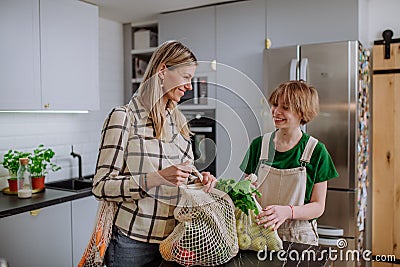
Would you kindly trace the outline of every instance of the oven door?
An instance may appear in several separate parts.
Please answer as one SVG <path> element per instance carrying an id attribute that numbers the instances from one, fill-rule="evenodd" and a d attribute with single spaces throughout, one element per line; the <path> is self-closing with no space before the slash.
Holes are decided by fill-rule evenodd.
<path id="1" fill-rule="evenodd" d="M 192 141 L 193 151 L 195 163 L 196 168 L 200 171 L 205 171 L 209 172 L 215 176 L 216 165 L 215 161 L 216 157 L 215 131 L 215 128 L 211 126 L 191 126 L 190 129 L 194 134 L 192 137 Z"/>
<path id="2" fill-rule="evenodd" d="M 216 133 L 215 109 L 194 110 L 190 110 L 186 109 L 181 111 L 186 118 L 190 129 L 193 133 L 192 140 L 192 148 L 194 156 L 194 163 L 196 167 L 199 171 L 205 171 L 209 172 L 214 175 L 216 175 L 216 138 L 215 131 Z"/>

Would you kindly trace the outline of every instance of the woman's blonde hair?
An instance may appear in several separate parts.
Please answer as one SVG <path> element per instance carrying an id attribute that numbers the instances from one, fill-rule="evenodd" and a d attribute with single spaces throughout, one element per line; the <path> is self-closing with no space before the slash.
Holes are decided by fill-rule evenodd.
<path id="1" fill-rule="evenodd" d="M 316 90 L 313 86 L 308 85 L 303 81 L 288 81 L 281 84 L 273 90 L 268 99 L 269 105 L 277 105 L 279 100 L 282 100 L 284 105 L 288 107 L 291 111 L 295 112 L 300 115 L 301 119 L 301 124 L 303 125 L 311 121 L 318 114 L 319 110 L 319 99 L 318 94 Z"/>
<path id="2" fill-rule="evenodd" d="M 197 65 L 197 60 L 195 56 L 188 48 L 178 41 L 167 41 L 160 45 L 153 54 L 150 60 L 144 75 L 143 80 L 138 90 L 138 96 L 140 100 L 149 113 L 149 118 L 152 119 L 155 130 L 156 138 L 160 139 L 163 137 L 167 137 L 168 133 L 164 132 L 164 127 L 163 126 L 166 121 L 165 112 L 165 107 L 162 102 L 164 93 L 162 86 L 162 80 L 158 75 L 163 64 L 170 69 L 184 65 Z M 190 138 L 191 132 L 187 124 L 184 115 L 179 110 L 175 101 L 168 100 L 166 107 L 171 111 L 172 118 L 180 132 L 185 138 Z"/>

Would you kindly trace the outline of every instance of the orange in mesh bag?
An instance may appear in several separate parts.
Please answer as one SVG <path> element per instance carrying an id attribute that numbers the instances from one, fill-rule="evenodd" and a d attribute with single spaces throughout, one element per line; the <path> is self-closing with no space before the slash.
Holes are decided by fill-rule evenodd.
<path id="1" fill-rule="evenodd" d="M 78 267 L 98 267 L 103 266 L 103 262 L 106 250 L 110 241 L 112 235 L 112 231 L 113 221 L 116 209 L 116 204 L 111 202 L 101 201 L 98 208 L 96 219 L 96 224 L 88 244 L 78 265 Z"/>
<path id="2" fill-rule="evenodd" d="M 222 264 L 227 262 L 237 254 L 239 249 L 238 246 L 234 208 L 232 201 L 227 194 L 216 189 L 212 189 L 209 193 L 204 192 L 202 183 L 181 187 L 181 198 L 174 212 L 175 219 L 179 221 L 179 223 L 168 237 L 160 243 L 160 252 L 163 258 L 168 261 L 174 261 L 182 265 L 189 266 L 195 265 L 208 266 L 213 266 Z"/>

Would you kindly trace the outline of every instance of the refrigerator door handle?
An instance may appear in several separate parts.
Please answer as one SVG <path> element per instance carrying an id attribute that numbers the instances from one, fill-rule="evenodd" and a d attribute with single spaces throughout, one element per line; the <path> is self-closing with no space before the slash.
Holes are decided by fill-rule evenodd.
<path id="1" fill-rule="evenodd" d="M 337 246 L 338 242 L 341 239 L 322 238 L 320 237 L 318 240 L 318 245 L 327 246 Z"/>
<path id="2" fill-rule="evenodd" d="M 295 80 L 299 79 L 297 77 L 297 71 L 298 65 L 297 67 L 298 60 L 296 59 L 292 59 L 290 65 L 290 80 Z"/>
<path id="3" fill-rule="evenodd" d="M 193 94 L 194 92 L 193 99 L 193 103 L 195 104 L 199 104 L 198 102 L 199 98 L 198 100 L 199 94 L 198 96 L 199 87 L 198 89 L 199 85 L 199 79 L 195 77 L 193 79 Z"/>
<path id="4" fill-rule="evenodd" d="M 308 58 L 302 58 L 300 64 L 300 79 L 305 80 L 303 81 L 307 81 L 308 62 Z"/>
<path id="5" fill-rule="evenodd" d="M 326 228 L 322 226 L 318 226 L 317 228 L 317 232 L 319 235 L 330 236 L 343 236 L 344 234 L 344 229 L 338 228 L 330 228 L 332 227 Z"/>

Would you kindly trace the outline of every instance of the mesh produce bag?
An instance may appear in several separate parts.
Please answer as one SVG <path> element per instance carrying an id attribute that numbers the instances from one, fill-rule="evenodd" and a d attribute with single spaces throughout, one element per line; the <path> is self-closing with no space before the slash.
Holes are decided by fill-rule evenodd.
<path id="1" fill-rule="evenodd" d="M 96 223 L 92 234 L 88 244 L 78 265 L 78 267 L 98 267 L 103 266 L 103 262 L 106 250 L 110 241 L 112 235 L 112 231 L 113 221 L 116 209 L 116 204 L 111 202 L 101 201 L 98 208 L 96 219 Z"/>
<path id="2" fill-rule="evenodd" d="M 182 265 L 189 266 L 195 265 L 208 266 L 213 266 L 222 264 L 228 261 L 238 253 L 238 248 L 234 208 L 232 201 L 226 193 L 213 189 L 208 193 L 204 192 L 202 184 L 194 184 L 181 189 L 182 193 L 181 198 L 174 212 L 174 216 L 179 222 L 171 234 L 164 240 L 160 243 L 160 251 L 163 258 L 168 261 L 174 261 Z"/>
<path id="3" fill-rule="evenodd" d="M 276 230 L 274 230 L 270 227 L 265 229 L 262 225 L 257 225 L 256 220 L 256 215 L 253 210 L 249 210 L 249 215 L 246 215 L 241 209 L 237 208 L 235 210 L 236 223 L 236 227 L 238 236 L 238 242 L 240 250 L 251 250 L 258 251 L 266 249 L 270 251 L 273 250 L 277 251 L 283 249 L 283 244 L 281 239 L 278 235 Z M 258 202 L 254 198 L 259 213 L 262 209 Z"/>

